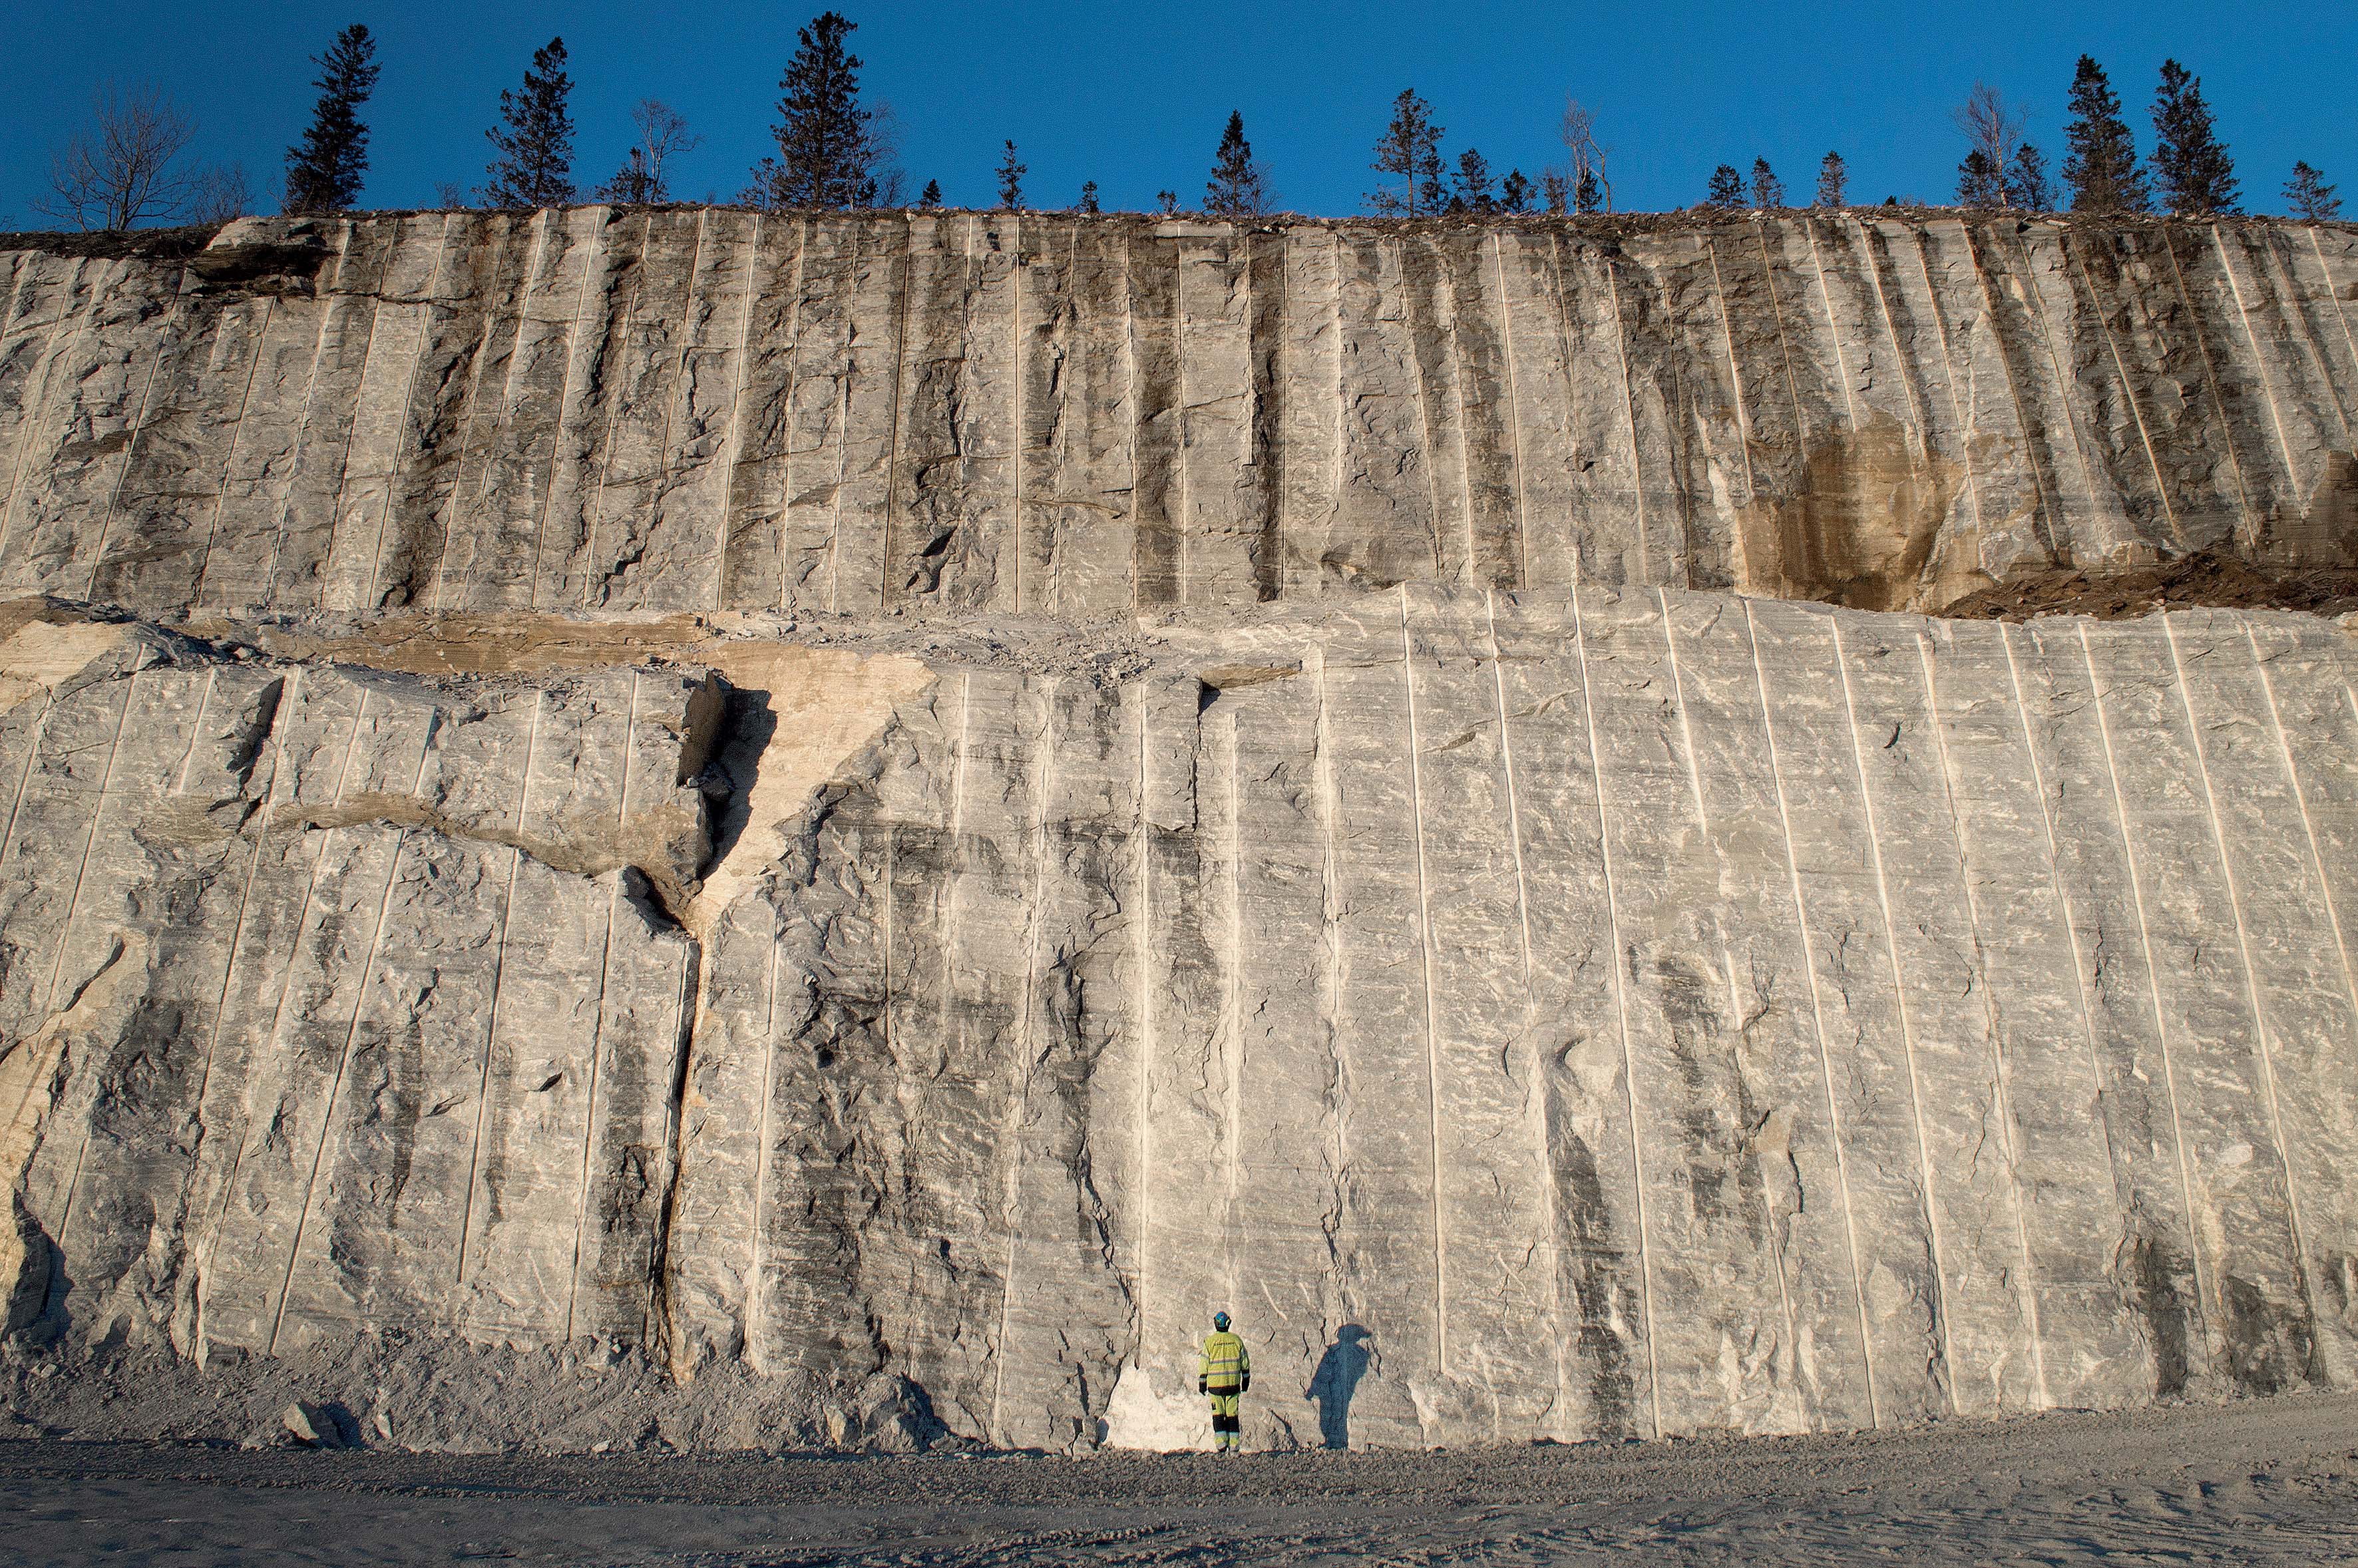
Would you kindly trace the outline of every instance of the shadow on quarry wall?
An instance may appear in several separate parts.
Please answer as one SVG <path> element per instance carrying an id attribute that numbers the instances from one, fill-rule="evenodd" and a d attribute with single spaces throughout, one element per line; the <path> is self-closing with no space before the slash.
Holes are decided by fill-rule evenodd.
<path id="1" fill-rule="evenodd" d="M 1350 1446 L 1349 1415 L 1352 1400 L 1369 1366 L 1371 1336 L 1365 1326 L 1351 1323 L 1338 1329 L 1336 1340 L 1326 1347 L 1304 1395 L 1318 1405 L 1321 1440 L 1328 1449 L 1344 1450 Z"/>
<path id="2" fill-rule="evenodd" d="M 0 1338 L 16 1339 L 34 1346 L 47 1346 L 60 1336 L 66 1325 L 65 1302 L 70 1284 L 66 1274 L 63 1256 L 36 1217 L 25 1207 L 20 1195 L 11 1194 L 9 1202 L 16 1243 L 16 1276 L 0 1297 Z"/>
<path id="3" fill-rule="evenodd" d="M 708 872 L 727 859 L 741 838 L 752 817 L 753 788 L 759 778 L 762 761 L 778 729 L 778 717 L 768 691 L 723 683 L 724 708 L 721 725 L 708 758 L 725 782 L 728 791 L 716 804 L 712 820 L 712 846 L 700 872 Z"/>
<path id="4" fill-rule="evenodd" d="M 2299 513 L 2288 514 L 2281 507 L 2265 518 L 2252 551 L 2263 570 L 2297 571 L 2303 563 L 2328 563 L 2331 567 L 2350 568 L 2358 557 L 2358 456 L 2343 451 L 2327 452 L 2317 481 Z"/>
<path id="5" fill-rule="evenodd" d="M 2191 1277 L 2192 1258 L 2175 1251 L 2155 1234 L 2139 1233 L 2125 1246 L 2120 1260 L 2124 1293 L 2142 1323 L 2153 1370 L 2156 1396 L 2166 1399 L 2183 1396 L 2189 1384 L 2190 1365 L 2190 1344 L 2201 1332 L 2199 1320 L 2179 1281 Z"/>

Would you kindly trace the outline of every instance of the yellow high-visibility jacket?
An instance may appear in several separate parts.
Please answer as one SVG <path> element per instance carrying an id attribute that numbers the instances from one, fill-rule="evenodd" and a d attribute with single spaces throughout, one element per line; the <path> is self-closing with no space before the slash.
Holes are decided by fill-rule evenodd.
<path id="1" fill-rule="evenodd" d="M 1249 1352 L 1240 1337 L 1230 1332 L 1214 1332 L 1205 1338 L 1199 1357 L 1199 1379 L 1209 1393 L 1232 1393 L 1238 1390 L 1250 1370 Z"/>

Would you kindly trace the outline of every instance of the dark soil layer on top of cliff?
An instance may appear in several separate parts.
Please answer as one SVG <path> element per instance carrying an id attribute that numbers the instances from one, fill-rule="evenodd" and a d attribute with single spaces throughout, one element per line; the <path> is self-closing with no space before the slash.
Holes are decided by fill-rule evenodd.
<path id="1" fill-rule="evenodd" d="M 1097 225 L 1217 225 L 1265 232 L 1293 228 L 1351 228 L 1409 233 L 1472 230 L 1552 231 L 1608 244 L 1624 236 L 1736 227 L 1764 217 L 1833 216 L 1809 208 L 1780 209 L 1775 212 L 1698 207 L 1660 211 L 1574 214 L 1484 212 L 1448 212 L 1410 218 L 1282 212 L 1232 219 L 1197 212 L 1109 211 L 1087 217 Z M 168 262 L 186 259 L 205 248 L 225 225 L 207 224 L 126 231 L 69 232 L 0 232 L 0 253 L 17 251 L 99 259 L 139 257 Z M 1888 204 L 1844 208 L 1840 216 L 1912 222 L 1950 219 L 1978 223 L 2011 222 L 2021 228 L 2034 222 L 2105 230 L 2225 225 L 2232 229 L 2284 222 L 2267 217 L 2228 217 L 2190 223 L 2171 217 L 2115 214 L 2090 217 L 2063 212 L 2026 213 L 1983 209 Z M 361 210 L 341 216 L 361 221 L 421 216 L 449 208 Z M 654 203 L 661 211 L 752 211 L 736 203 Z M 805 210 L 814 216 L 857 217 L 903 210 Z M 1076 221 L 1083 215 L 1058 210 L 1044 210 L 1023 214 L 1036 220 Z M 996 214 L 995 209 L 939 209 L 928 215 Z M 2358 223 L 2334 222 L 2312 225 L 2333 230 L 2358 229 Z M 584 202 L 559 209 L 630 204 Z"/>
<path id="2" fill-rule="evenodd" d="M 1010 1564 L 1040 1563 L 1756 1564 L 1770 1568 L 1871 1560 L 1940 1565 L 1996 1562 L 2308 1563 L 2347 1561 L 2358 1546 L 2358 1396 L 2334 1395 L 1933 1426 L 1859 1435 L 1488 1448 L 1437 1453 L 1044 1457 L 935 1454 L 881 1458 L 435 1456 L 0 1441 L 0 1535 L 10 1561 L 30 1564 L 514 1561 L 708 1568 L 729 1564 Z"/>
<path id="3" fill-rule="evenodd" d="M 169 261 L 182 260 L 202 250 L 218 233 L 222 224 L 201 225 L 124 231 L 0 232 L 0 252 L 23 251 L 93 259 L 133 257 Z"/>
<path id="4" fill-rule="evenodd" d="M 2080 615 L 2100 620 L 2131 619 L 2168 609 L 2201 607 L 2289 611 L 2332 616 L 2358 610 L 2358 568 L 2320 568 L 2276 575 L 2216 552 L 2203 551 L 2165 563 L 2134 568 L 2050 571 L 1982 589 L 1955 601 L 1936 613 L 1946 618 L 2020 621 L 2045 615 Z"/>

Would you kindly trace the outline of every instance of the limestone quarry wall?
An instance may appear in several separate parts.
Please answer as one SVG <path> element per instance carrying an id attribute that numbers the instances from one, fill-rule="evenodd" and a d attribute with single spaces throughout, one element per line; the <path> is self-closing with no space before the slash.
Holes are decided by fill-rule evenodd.
<path id="1" fill-rule="evenodd" d="M 0 1152 L 16 1226 L 0 1243 L 13 1327 L 217 1357 L 291 1351 L 386 1325 L 522 1348 L 594 1339 L 695 1368 L 741 1357 L 768 1374 L 903 1379 L 949 1431 L 1009 1445 L 1173 1444 L 1198 1432 L 1192 1346 L 1213 1306 L 1231 1309 L 1253 1347 L 1255 1441 L 1406 1443 L 1889 1425 L 1931 1417 L 2351 1384 L 2358 1363 L 2358 1001 L 2344 930 L 2358 882 L 2358 713 L 2348 635 L 2319 619 L 2205 611 L 2132 622 L 1946 622 L 1681 589 L 1410 588 L 1160 634 L 1097 666 L 1024 653 L 788 647 L 751 622 L 653 658 L 578 646 L 480 675 L 442 675 L 380 625 L 297 648 L 280 632 L 178 633 L 20 609 L 0 649 Z"/>
<path id="2" fill-rule="evenodd" d="M 1254 1347 L 1253 1442 L 1407 1444 L 1844 1427 L 2358 1382 L 2358 995 L 2344 921 L 2358 889 L 2358 709 L 2349 633 L 2324 619 L 2205 610 L 2135 622 L 1945 622 L 1917 613 L 2050 565 L 2103 571 L 2210 548 L 2279 569 L 2358 557 L 2358 230 L 2266 222 L 2093 224 L 1868 214 L 1449 225 L 590 209 L 240 222 L 196 252 L 60 242 L 0 254 L 0 1291 L 8 1344 L 288 1362 L 368 1338 L 631 1357 L 808 1394 L 822 1438 L 1166 1447 L 1201 1435 L 1192 1346 L 1224 1305 Z"/>
<path id="3" fill-rule="evenodd" d="M 861 614 L 910 604 L 1085 616 L 1332 597 L 1416 579 L 1508 591 L 1577 581 L 1744 590 L 1877 609 L 1937 607 L 2009 575 L 2057 563 L 2100 568 L 2212 547 L 2277 565 L 2346 564 L 2358 515 L 2358 239 L 2347 226 L 2097 224 L 1860 214 L 1441 226 L 1281 222 L 1251 226 L 1016 213 L 812 216 L 594 207 L 519 214 L 430 213 L 313 223 L 243 220 L 186 262 L 18 250 L 0 256 L 0 589 L 116 602 L 146 611 L 773 610 Z"/>

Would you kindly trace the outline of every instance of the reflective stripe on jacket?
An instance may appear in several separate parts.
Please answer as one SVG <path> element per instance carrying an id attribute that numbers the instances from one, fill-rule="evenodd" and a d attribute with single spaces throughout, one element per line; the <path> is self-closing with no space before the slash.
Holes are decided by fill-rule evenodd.
<path id="1" fill-rule="evenodd" d="M 1234 1392 L 1250 1369 L 1249 1353 L 1240 1336 L 1229 1332 L 1216 1332 L 1206 1336 L 1199 1356 L 1199 1375 L 1211 1393 Z"/>

